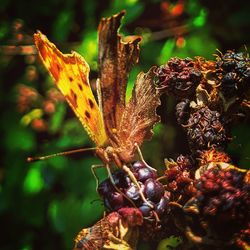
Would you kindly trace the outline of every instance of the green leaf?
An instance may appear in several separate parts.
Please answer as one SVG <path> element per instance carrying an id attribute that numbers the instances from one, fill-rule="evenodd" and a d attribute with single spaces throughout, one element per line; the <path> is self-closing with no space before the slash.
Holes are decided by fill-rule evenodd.
<path id="1" fill-rule="evenodd" d="M 207 11 L 205 9 L 201 9 L 198 16 L 194 18 L 193 23 L 193 25 L 197 27 L 201 27 L 205 25 L 207 16 Z"/>
<path id="2" fill-rule="evenodd" d="M 98 198 L 98 196 L 95 191 L 96 185 L 95 179 L 91 171 L 91 166 L 94 164 L 100 164 L 99 160 L 93 157 L 86 157 L 83 152 L 81 156 L 79 153 L 79 157 L 83 159 L 75 161 L 73 160 L 70 161 L 70 165 L 68 164 L 63 177 L 65 180 L 63 184 L 65 187 L 65 189 L 70 191 L 75 194 L 80 196 L 84 196 L 87 194 L 93 197 Z M 103 171 L 102 171 L 98 169 L 97 174 L 101 180 L 103 175 Z M 105 177 L 107 178 L 107 174 L 105 173 L 104 172 Z M 66 177 L 70 176 L 70 178 Z"/>
<path id="3" fill-rule="evenodd" d="M 61 157 L 54 157 L 50 159 L 48 159 L 48 166 L 49 164 L 51 168 L 52 167 L 57 170 L 61 170 L 65 168 L 67 166 L 68 162 L 68 158 L 64 156 L 59 156 Z"/>
<path id="4" fill-rule="evenodd" d="M 2 21 L 0 28 L 0 39 L 4 38 L 7 34 L 8 32 L 8 24 L 9 23 L 5 22 Z M 0 8 L 1 10 L 1 6 Z"/>
<path id="5" fill-rule="evenodd" d="M 107 17 L 117 13 L 121 11 L 122 10 L 126 10 L 126 14 L 123 20 L 124 23 L 128 23 L 132 22 L 138 18 L 138 16 L 142 14 L 144 10 L 144 4 L 142 1 L 136 0 L 124 0 L 122 1 L 118 0 L 114 0 L 113 2 L 112 0 L 112 4 L 111 8 L 105 11 L 104 10 L 103 16 L 105 16 Z"/>
<path id="6" fill-rule="evenodd" d="M 131 72 L 129 76 L 126 92 L 126 100 L 127 102 L 130 98 L 131 97 L 133 88 L 136 81 L 137 75 L 139 74 L 140 70 L 140 68 L 138 67 L 134 67 Z"/>
<path id="7" fill-rule="evenodd" d="M 13 126 L 15 125 L 11 126 L 10 125 L 10 129 L 6 135 L 5 133 L 6 147 L 10 150 L 14 151 L 16 150 L 21 151 L 19 150 L 27 151 L 27 152 L 31 150 L 35 147 L 35 141 L 34 134 L 28 129 L 24 127 L 18 126 Z"/>
<path id="8" fill-rule="evenodd" d="M 100 203 L 93 203 L 93 197 L 87 196 L 84 198 L 77 198 L 71 195 L 72 196 L 68 196 L 63 200 L 56 200 L 52 201 L 49 207 L 48 212 L 49 217 L 56 231 L 62 234 L 66 245 L 67 245 L 66 249 L 71 248 L 72 240 L 82 228 L 88 227 L 95 223 L 98 218 L 100 218 L 103 212 L 102 207 Z"/>
<path id="9" fill-rule="evenodd" d="M 172 250 L 172 249 L 177 247 L 178 246 L 182 243 L 182 241 L 180 237 L 172 236 L 169 237 L 164 239 L 160 241 L 158 245 L 157 250 Z"/>
<path id="10" fill-rule="evenodd" d="M 54 39 L 55 40 L 63 42 L 67 40 L 69 34 L 72 27 L 73 22 L 74 18 L 74 12 L 70 10 L 65 10 L 61 12 L 60 12 L 55 21 L 53 25 L 53 29 Z"/>
<path id="11" fill-rule="evenodd" d="M 168 39 L 165 43 L 161 51 L 160 56 L 158 60 L 158 64 L 164 64 L 172 57 L 174 48 L 175 48 L 175 40 L 173 39 Z"/>
<path id="12" fill-rule="evenodd" d="M 70 150 L 77 147 L 88 147 L 91 143 L 91 141 L 89 137 L 79 121 L 75 117 L 74 119 L 68 120 L 64 123 L 64 125 L 62 129 L 62 132 L 58 138 L 54 141 L 53 146 L 54 149 L 59 149 L 64 151 L 66 150 Z"/>
<path id="13" fill-rule="evenodd" d="M 154 133 L 155 136 L 161 135 L 159 134 L 163 132 L 161 131 L 164 131 L 165 128 L 163 124 L 161 123 L 157 123 L 154 127 L 153 129 Z"/>
<path id="14" fill-rule="evenodd" d="M 78 53 L 81 54 L 88 63 L 90 66 L 91 70 L 97 70 L 97 55 L 98 45 L 97 38 L 97 34 L 96 30 L 89 30 L 85 32 L 84 35 L 83 39 L 80 45 L 77 49 Z"/>

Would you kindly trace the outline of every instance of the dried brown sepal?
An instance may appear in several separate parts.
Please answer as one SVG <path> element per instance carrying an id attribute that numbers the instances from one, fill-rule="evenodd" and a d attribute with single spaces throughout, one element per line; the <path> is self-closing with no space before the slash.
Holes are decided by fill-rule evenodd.
<path id="1" fill-rule="evenodd" d="M 131 208 L 123 209 L 119 212 L 113 212 L 97 222 L 96 224 L 89 228 L 82 229 L 75 239 L 75 245 L 73 250 L 79 250 L 112 249 L 131 250 L 136 249 L 136 247 L 138 236 L 138 225 L 141 225 L 143 219 L 141 213 L 137 209 Z"/>
<path id="2" fill-rule="evenodd" d="M 244 229 L 239 232 L 241 233 L 236 234 L 235 238 L 235 242 L 238 247 L 243 250 L 249 250 L 250 248 L 250 224 L 249 224 L 247 229 Z"/>
<path id="3" fill-rule="evenodd" d="M 199 164 L 200 166 L 205 165 L 212 162 L 221 162 L 228 163 L 232 160 L 230 158 L 225 152 L 216 150 L 215 148 L 212 148 L 208 150 L 205 150 L 201 152 L 198 161 L 199 159 Z"/>

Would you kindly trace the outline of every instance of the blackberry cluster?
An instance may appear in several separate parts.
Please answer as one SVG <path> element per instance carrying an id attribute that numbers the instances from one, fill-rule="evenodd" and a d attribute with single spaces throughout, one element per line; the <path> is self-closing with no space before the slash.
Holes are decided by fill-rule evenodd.
<path id="1" fill-rule="evenodd" d="M 168 218 L 172 218 L 177 228 L 181 230 L 195 246 L 198 242 L 206 242 L 210 247 L 219 246 L 228 250 L 227 246 L 235 244 L 232 239 L 236 239 L 238 233 L 246 229 L 250 219 L 249 211 L 250 201 L 249 190 L 250 192 L 249 175 L 245 171 L 232 167 L 229 163 L 232 159 L 223 151 L 229 140 L 229 126 L 232 121 L 232 116 L 237 114 L 241 106 L 249 107 L 247 99 L 246 93 L 248 92 L 250 84 L 250 60 L 246 54 L 229 51 L 220 55 L 213 61 L 198 56 L 193 60 L 189 58 L 185 59 L 173 58 L 156 70 L 158 88 L 177 99 L 176 110 L 177 122 L 184 128 L 189 144 L 191 158 L 179 156 L 176 161 L 166 161 L 167 168 L 164 174 L 165 188 L 171 195 L 169 205 Z M 247 235 L 239 234 L 238 240 L 243 244 L 249 241 Z M 241 242 L 240 236 L 245 239 Z M 167 225 L 172 221 L 168 220 Z M 191 163 L 190 159 L 194 159 Z"/>
<path id="2" fill-rule="evenodd" d="M 194 192 L 192 198 L 187 201 L 183 206 L 184 216 L 183 218 L 184 232 L 188 232 L 190 240 L 196 244 L 198 238 L 201 241 L 206 242 L 208 248 L 203 249 L 237 249 L 247 243 L 247 235 L 245 230 L 249 229 L 250 217 L 250 212 L 249 208 L 250 204 L 250 184 L 248 178 L 248 172 L 237 168 L 232 165 L 224 163 L 207 164 L 207 168 L 202 171 L 199 178 L 195 178 L 194 185 Z M 200 170 L 199 168 L 196 172 Z"/>
<path id="3" fill-rule="evenodd" d="M 116 211 L 123 207 L 133 207 L 134 205 L 139 208 L 145 218 L 155 220 L 155 216 L 161 217 L 167 211 L 167 207 L 169 200 L 169 196 L 168 192 L 165 192 L 164 187 L 157 179 L 156 172 L 146 167 L 143 163 L 138 161 L 132 165 L 131 169 L 141 187 L 142 191 L 144 195 L 148 201 L 153 207 L 152 209 L 148 204 L 143 202 L 140 195 L 137 187 L 123 171 L 119 170 L 112 174 L 115 183 L 116 189 L 109 179 L 104 180 L 98 187 L 98 192 L 103 199 L 105 207 L 109 211 Z"/>
<path id="4" fill-rule="evenodd" d="M 237 53 L 233 51 L 228 51 L 223 55 L 217 57 L 217 68 L 219 73 L 219 77 L 221 82 L 220 88 L 224 96 L 229 98 L 235 96 L 241 96 L 248 86 L 249 89 L 250 77 L 250 60 L 246 53 Z"/>
<path id="5" fill-rule="evenodd" d="M 196 198 L 197 198 L 199 209 L 202 215 L 215 223 L 218 222 L 219 224 L 226 223 L 231 223 L 235 225 L 241 226 L 247 222 L 250 218 L 250 213 L 249 209 L 250 205 L 250 184 L 245 181 L 246 173 L 236 168 L 223 169 L 215 167 L 206 171 L 205 171 L 195 185 L 197 190 Z"/>
<path id="6" fill-rule="evenodd" d="M 167 165 L 167 169 L 164 174 L 165 177 L 167 182 L 166 189 L 176 196 L 177 200 L 179 195 L 183 196 L 183 198 L 190 198 L 190 197 L 193 193 L 193 178 L 192 169 L 193 167 L 190 159 L 186 156 L 180 155 L 179 157 L 178 155 L 176 162 L 172 161 L 168 162 Z"/>
<path id="7" fill-rule="evenodd" d="M 206 149 L 212 146 L 219 147 L 223 147 L 228 140 L 225 129 L 222 122 L 220 121 L 221 116 L 219 112 L 211 110 L 206 106 L 197 110 L 191 114 L 185 127 L 187 134 L 189 143 L 191 149 L 195 150 L 199 150 Z"/>
<path id="8" fill-rule="evenodd" d="M 249 59 L 245 54 L 228 51 L 223 55 L 217 56 L 216 61 L 207 60 L 201 57 L 197 57 L 193 60 L 189 58 L 184 59 L 172 58 L 165 64 L 156 69 L 158 89 L 166 92 L 177 100 L 176 111 L 177 122 L 184 128 L 190 148 L 190 156 L 179 155 L 176 160 L 165 160 L 166 169 L 163 175 L 158 178 L 157 174 L 140 161 L 130 164 L 130 168 L 140 186 L 140 190 L 125 172 L 121 170 L 114 172 L 111 177 L 105 180 L 98 186 L 98 193 L 102 197 L 105 208 L 110 214 L 118 213 L 123 217 L 133 226 L 139 226 L 140 238 L 153 244 L 157 243 L 161 240 L 174 234 L 183 236 L 184 242 L 180 249 L 238 249 L 237 246 L 244 250 L 249 245 L 250 205 L 250 172 L 230 165 L 231 159 L 223 150 L 229 141 L 228 131 L 232 115 L 237 113 L 242 103 L 250 80 L 250 64 Z M 144 194 L 147 202 L 141 197 L 140 192 Z M 188 246 L 184 243 L 188 240 Z"/>
<path id="9" fill-rule="evenodd" d="M 169 94 L 174 96 L 178 98 L 178 99 L 187 98 L 194 95 L 196 88 L 202 79 L 202 75 L 200 71 L 196 66 L 196 61 L 189 58 L 184 59 L 176 58 L 171 58 L 167 64 L 161 66 L 157 69 L 155 73 L 158 78 L 158 85 L 159 89 L 161 89 L 165 91 Z"/>

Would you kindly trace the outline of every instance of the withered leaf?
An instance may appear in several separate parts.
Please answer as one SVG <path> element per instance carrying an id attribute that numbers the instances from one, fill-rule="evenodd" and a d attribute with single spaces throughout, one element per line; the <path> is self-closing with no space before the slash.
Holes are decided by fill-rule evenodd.
<path id="1" fill-rule="evenodd" d="M 106 249 L 110 249 L 131 250 L 136 249 L 136 246 L 138 238 L 138 229 L 137 225 L 131 225 L 124 216 L 121 215 L 117 212 L 113 212 L 108 215 L 100 220 L 95 224 L 89 228 L 82 229 L 75 239 L 75 245 L 73 250 L 87 250 Z M 138 219 L 142 220 L 142 215 L 139 213 L 137 213 L 140 218 Z M 129 208 L 130 210 L 134 210 L 133 208 Z"/>

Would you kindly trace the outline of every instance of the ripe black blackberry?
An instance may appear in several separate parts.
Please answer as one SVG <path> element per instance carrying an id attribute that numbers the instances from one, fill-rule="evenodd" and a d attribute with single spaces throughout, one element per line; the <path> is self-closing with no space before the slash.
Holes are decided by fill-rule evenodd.
<path id="1" fill-rule="evenodd" d="M 209 108 L 205 106 L 194 111 L 190 116 L 187 123 L 184 127 L 187 133 L 189 143 L 191 150 L 203 150 L 213 146 L 216 147 L 223 148 L 228 140 L 226 133 L 226 128 L 225 130 L 224 125 L 221 121 L 221 116 L 219 112 L 210 110 Z"/>
<path id="2" fill-rule="evenodd" d="M 163 90 L 167 92 L 167 93 L 176 97 L 179 99 L 188 98 L 194 95 L 196 88 L 202 79 L 202 75 L 200 71 L 196 66 L 195 61 L 189 58 L 184 59 L 176 58 L 172 58 L 166 64 L 159 67 L 156 71 L 156 75 L 158 78 L 158 87 Z"/>
<path id="3" fill-rule="evenodd" d="M 241 96 L 246 89 L 249 88 L 250 80 L 250 59 L 246 53 L 237 53 L 233 51 L 227 51 L 224 55 L 220 55 L 216 57 L 217 63 L 217 68 L 219 73 L 219 77 L 221 82 L 220 89 L 224 96 L 229 98 L 235 96 Z"/>
<path id="4" fill-rule="evenodd" d="M 138 161 L 131 165 L 131 170 L 139 183 L 143 192 L 148 202 L 147 204 L 142 200 L 137 187 L 134 184 L 127 175 L 127 174 L 120 170 L 112 174 L 115 183 L 116 189 L 109 179 L 104 180 L 98 187 L 98 191 L 100 195 L 103 199 L 105 208 L 110 212 L 116 211 L 123 207 L 134 207 L 134 205 L 142 212 L 144 219 L 144 223 L 142 227 L 148 228 L 152 229 L 154 226 L 154 230 L 149 231 L 147 230 L 143 230 L 142 237 L 145 235 L 149 235 L 153 236 L 150 232 L 156 233 L 156 230 L 160 228 L 158 228 L 159 219 L 168 213 L 168 205 L 170 198 L 169 192 L 165 191 L 164 186 L 157 180 L 157 176 L 156 172 L 146 167 L 142 162 Z"/>
<path id="5" fill-rule="evenodd" d="M 151 216 L 151 212 L 152 208 L 146 203 L 146 205 L 141 198 L 137 187 L 123 171 L 119 170 L 112 174 L 115 183 L 116 189 L 109 179 L 104 180 L 98 187 L 98 191 L 101 197 L 103 198 L 105 207 L 110 211 L 115 211 L 123 207 L 132 207 L 133 205 L 130 200 L 140 209 L 145 216 Z M 157 180 L 157 176 L 156 172 L 148 168 L 141 162 L 136 162 L 132 165 L 131 169 L 141 187 L 144 194 L 149 203 L 152 204 L 155 210 L 162 214 L 165 208 L 165 199 L 166 201 L 164 186 Z"/>

